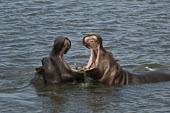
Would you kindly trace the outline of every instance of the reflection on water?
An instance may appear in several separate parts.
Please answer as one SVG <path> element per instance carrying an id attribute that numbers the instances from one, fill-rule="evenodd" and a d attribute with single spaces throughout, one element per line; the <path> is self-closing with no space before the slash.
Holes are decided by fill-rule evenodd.
<path id="1" fill-rule="evenodd" d="M 117 59 L 120 59 L 119 64 L 126 70 L 132 72 L 155 70 L 163 70 L 170 71 L 170 38 L 170 29 L 169 0 L 119 0 L 115 1 L 107 0 L 103 1 L 79 0 L 67 0 L 51 1 L 47 0 L 43 1 L 37 0 L 12 0 L 14 1 L 4 0 L 0 2 L 0 57 L 0 87 L 0 112 L 7 113 L 44 112 L 42 113 L 65 112 L 137 112 L 169 112 L 170 98 L 169 99 L 170 82 L 159 83 L 117 87 L 104 85 L 97 83 L 89 83 L 89 81 L 84 84 L 61 84 L 45 87 L 44 85 L 35 87 L 28 82 L 34 77 L 35 67 L 41 66 L 41 59 L 47 56 L 52 47 L 53 41 L 57 36 L 61 36 L 68 37 L 72 43 L 72 47 L 65 56 L 66 60 L 71 67 L 74 67 L 74 63 L 85 66 L 90 56 L 90 51 L 83 46 L 82 42 L 82 38 L 88 34 L 95 33 L 102 35 L 104 41 L 103 44 L 107 50 L 113 52 L 113 56 Z"/>
<path id="2" fill-rule="evenodd" d="M 117 91 L 118 91 L 118 89 L 111 87 L 98 85 L 102 87 L 98 87 L 92 88 L 87 89 L 88 93 L 89 91 L 91 95 L 90 96 L 87 103 L 88 103 L 88 104 L 93 112 L 98 112 L 107 110 L 107 107 L 106 106 L 111 102 L 106 101 L 106 98 L 104 97 L 114 96 L 112 97 L 117 96 L 113 94 Z"/>

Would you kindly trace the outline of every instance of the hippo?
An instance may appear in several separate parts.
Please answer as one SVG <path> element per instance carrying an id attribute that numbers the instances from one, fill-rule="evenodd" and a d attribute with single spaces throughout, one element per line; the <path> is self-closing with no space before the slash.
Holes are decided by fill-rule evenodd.
<path id="1" fill-rule="evenodd" d="M 110 85 L 127 85 L 134 84 L 153 83 L 166 81 L 170 81 L 170 72 L 160 71 L 153 71 L 137 73 L 131 73 L 122 69 L 117 59 L 113 58 L 113 54 L 112 53 L 105 50 L 102 44 L 102 39 L 100 35 L 96 34 L 92 34 L 85 36 L 83 39 L 83 43 L 85 46 L 86 47 L 91 50 L 91 55 L 87 65 L 84 70 L 86 75 L 91 78 L 102 83 Z"/>
<path id="2" fill-rule="evenodd" d="M 35 76 L 31 81 L 32 83 L 39 84 L 55 84 L 59 83 L 74 82 L 84 82 L 84 72 L 78 70 L 72 69 L 70 67 L 66 62 L 64 59 L 64 53 L 65 55 L 71 46 L 71 42 L 68 38 L 64 37 L 57 37 L 54 42 L 53 48 L 52 49 L 48 57 L 44 57 L 42 60 L 42 66 L 39 67 L 35 69 L 36 71 Z"/>

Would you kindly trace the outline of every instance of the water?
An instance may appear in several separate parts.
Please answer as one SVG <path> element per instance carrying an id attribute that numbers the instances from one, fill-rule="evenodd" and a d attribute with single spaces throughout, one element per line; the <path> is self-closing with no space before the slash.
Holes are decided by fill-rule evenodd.
<path id="1" fill-rule="evenodd" d="M 104 41 L 103 44 L 107 50 L 113 52 L 113 56 L 118 59 L 120 59 L 119 63 L 124 69 L 131 72 L 144 71 L 148 71 L 149 69 L 160 70 L 170 70 L 170 1 L 168 0 L 119 0 L 115 1 L 111 0 L 100 1 L 94 0 L 59 0 L 55 1 L 49 0 L 1 0 L 0 3 L 0 68 L 0 112 L 5 113 L 47 113 L 66 112 L 75 113 L 100 112 L 116 112 L 120 113 L 129 112 L 170 112 L 170 82 L 164 82 L 160 83 L 136 85 L 117 87 L 100 84 L 63 84 L 45 87 L 43 86 L 35 87 L 29 83 L 30 79 L 34 77 L 35 68 L 41 65 L 41 59 L 47 56 L 52 47 L 53 41 L 57 36 L 63 36 L 68 37 L 71 41 L 73 45 L 65 57 L 69 65 L 73 67 L 74 61 L 79 65 L 81 64 L 85 66 L 89 58 L 90 51 L 83 46 L 82 39 L 86 34 L 95 33 L 101 35 Z"/>

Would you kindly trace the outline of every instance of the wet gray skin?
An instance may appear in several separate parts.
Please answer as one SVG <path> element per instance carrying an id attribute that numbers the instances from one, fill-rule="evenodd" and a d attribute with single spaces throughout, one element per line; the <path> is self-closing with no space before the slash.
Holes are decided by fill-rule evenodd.
<path id="1" fill-rule="evenodd" d="M 85 71 L 86 75 L 102 83 L 105 83 L 111 85 L 122 85 L 135 84 L 148 83 L 152 83 L 166 81 L 170 81 L 170 72 L 160 71 L 140 72 L 142 73 L 137 74 L 129 73 L 129 72 L 122 69 L 116 59 L 114 59 L 112 53 L 105 50 L 103 46 L 102 45 L 102 39 L 99 35 L 95 34 L 90 34 L 92 35 L 87 35 L 87 36 L 83 38 L 83 44 L 88 48 L 91 50 L 91 55 L 88 63 L 85 69 Z"/>
<path id="2" fill-rule="evenodd" d="M 67 38 L 63 37 L 59 37 L 55 39 L 53 47 L 48 57 L 46 57 L 42 59 L 42 66 L 37 68 L 36 69 L 35 77 L 33 78 L 31 82 L 35 84 L 55 84 L 59 83 L 74 82 L 84 82 L 84 73 L 80 71 L 72 69 L 71 69 L 69 65 L 65 62 L 64 57 L 63 55 L 67 53 L 67 52 L 71 46 L 71 41 Z"/>

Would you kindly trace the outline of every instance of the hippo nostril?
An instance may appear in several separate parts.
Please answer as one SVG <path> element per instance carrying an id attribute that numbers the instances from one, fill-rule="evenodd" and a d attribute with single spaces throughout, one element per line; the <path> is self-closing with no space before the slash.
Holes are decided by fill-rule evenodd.
<path id="1" fill-rule="evenodd" d="M 93 40 L 88 41 L 91 42 L 91 43 L 95 41 Z"/>

